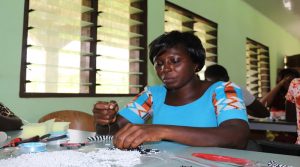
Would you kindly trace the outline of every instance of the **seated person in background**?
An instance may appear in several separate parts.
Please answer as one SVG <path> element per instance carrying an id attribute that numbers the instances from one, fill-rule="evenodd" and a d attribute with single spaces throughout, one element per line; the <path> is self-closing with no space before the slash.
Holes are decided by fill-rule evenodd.
<path id="1" fill-rule="evenodd" d="M 288 114 L 288 112 L 296 114 L 293 116 L 296 118 L 297 124 L 297 132 L 298 136 L 296 142 L 296 144 L 300 144 L 300 78 L 296 78 L 291 81 L 291 82 L 287 93 L 285 97 L 286 97 L 286 110 Z"/>
<path id="2" fill-rule="evenodd" d="M 285 96 L 286 94 L 291 81 L 295 78 L 299 77 L 299 73 L 294 69 L 284 69 L 280 71 L 277 77 L 277 82 L 276 80 L 277 85 L 268 93 L 263 97 L 259 100 L 267 107 L 270 108 L 271 116 L 271 118 L 276 119 L 285 119 Z"/>
<path id="3" fill-rule="evenodd" d="M 266 107 L 252 95 L 247 89 L 241 88 L 243 92 L 243 98 L 247 109 L 247 113 L 251 116 L 260 118 L 264 118 L 269 116 L 270 114 Z M 228 82 L 230 79 L 227 71 L 223 66 L 216 64 L 214 65 L 208 66 L 204 74 L 205 76 L 205 80 L 214 82 L 221 81 Z"/>
<path id="4" fill-rule="evenodd" d="M 150 44 L 150 48 L 149 57 L 163 85 L 152 86 L 148 86 L 128 104 L 123 109 L 118 112 L 118 106 L 116 102 L 97 102 L 94 106 L 93 112 L 97 125 L 97 134 L 108 134 L 113 131 L 114 137 L 113 143 L 116 147 L 121 149 L 130 148 L 135 148 L 145 142 L 151 142 L 165 140 L 172 141 L 191 146 L 210 146 L 240 148 L 245 148 L 248 139 L 249 131 L 247 116 L 240 88 L 231 83 L 221 82 L 214 83 L 205 81 L 201 81 L 197 74 L 202 68 L 205 62 L 205 51 L 199 38 L 192 33 L 173 31 L 161 35 Z M 144 123 L 152 116 L 152 124 L 146 124 Z"/>
<path id="5" fill-rule="evenodd" d="M 20 128 L 23 124 L 21 119 L 19 118 L 11 111 L 1 103 L 0 104 L 0 131 L 6 131 L 15 130 L 19 130 Z"/>

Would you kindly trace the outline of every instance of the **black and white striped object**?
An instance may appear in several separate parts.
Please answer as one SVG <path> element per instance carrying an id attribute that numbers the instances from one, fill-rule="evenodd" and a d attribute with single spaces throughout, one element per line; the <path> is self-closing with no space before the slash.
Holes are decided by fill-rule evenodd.
<path id="1" fill-rule="evenodd" d="M 145 148 L 142 146 L 137 146 L 139 147 L 132 149 L 134 148 L 130 149 L 125 149 L 125 151 L 137 151 L 141 153 L 139 154 L 147 154 L 145 155 L 160 153 L 160 150 L 156 149 Z M 108 150 L 114 150 L 117 148 L 113 147 L 109 147 Z"/>
<path id="2" fill-rule="evenodd" d="M 268 167 L 292 167 L 285 164 L 280 164 L 273 160 L 272 160 L 268 162 Z"/>
<path id="3" fill-rule="evenodd" d="M 113 136 L 111 135 L 98 135 L 96 136 L 91 136 L 87 138 L 89 142 L 106 141 L 112 141 L 113 140 Z"/>
<path id="4" fill-rule="evenodd" d="M 142 154 L 155 154 L 160 152 L 161 151 L 157 149 L 153 149 L 145 148 L 147 149 L 142 149 L 138 151 Z"/>

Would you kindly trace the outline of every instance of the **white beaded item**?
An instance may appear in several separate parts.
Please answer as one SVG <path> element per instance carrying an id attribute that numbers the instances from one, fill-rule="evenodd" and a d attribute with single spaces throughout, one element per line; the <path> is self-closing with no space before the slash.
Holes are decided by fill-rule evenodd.
<path id="1" fill-rule="evenodd" d="M 140 157 L 140 153 L 137 151 L 123 151 L 118 149 L 112 150 L 108 150 L 104 148 L 101 148 L 96 151 L 85 153 L 77 151 L 72 150 L 68 150 L 49 152 L 45 152 L 29 154 L 23 154 L 17 157 L 0 160 L 0 166 L 3 167 L 130 167 L 141 163 Z"/>

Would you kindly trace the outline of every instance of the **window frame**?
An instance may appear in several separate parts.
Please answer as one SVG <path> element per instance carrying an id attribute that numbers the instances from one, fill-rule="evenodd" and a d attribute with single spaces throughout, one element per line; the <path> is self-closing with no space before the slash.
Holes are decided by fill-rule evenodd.
<path id="1" fill-rule="evenodd" d="M 89 82 L 92 83 L 89 87 L 89 93 L 39 93 L 33 92 L 35 93 L 30 93 L 26 92 L 26 83 L 29 81 L 26 81 L 27 52 L 27 46 L 28 28 L 29 14 L 30 10 L 29 7 L 30 0 L 25 0 L 24 6 L 23 29 L 22 49 L 21 56 L 20 80 L 19 95 L 21 97 L 27 98 L 42 97 L 121 97 L 134 96 L 138 93 L 118 94 L 104 94 L 96 93 L 96 71 L 97 73 L 96 60 L 97 56 L 90 56 L 90 66 L 91 70 L 89 76 Z M 143 25 L 139 31 L 144 35 L 140 41 L 140 45 L 145 49 L 139 50 L 140 54 L 139 55 L 141 62 L 139 62 L 139 72 L 143 73 L 139 78 L 139 85 L 143 86 L 138 90 L 142 91 L 147 84 L 148 59 L 147 50 L 147 0 L 144 0 L 141 4 L 141 8 L 143 11 L 141 18 L 141 21 L 143 21 Z M 96 55 L 97 39 L 97 30 L 98 4 L 98 0 L 91 0 L 91 6 L 95 11 L 91 12 L 91 22 L 95 23 L 91 28 L 91 36 L 93 39 L 90 43 L 90 52 L 94 55 Z"/>
<path id="2" fill-rule="evenodd" d="M 246 38 L 246 86 L 247 88 L 255 97 L 260 98 L 265 96 L 270 90 L 270 62 L 269 47 L 261 43 L 249 38 Z M 248 74 L 251 68 L 251 66 L 256 62 L 258 63 L 254 64 L 258 67 L 256 69 L 257 73 L 257 77 L 251 77 L 256 79 L 257 83 L 257 88 L 255 89 L 251 89 L 250 87 L 250 83 L 252 83 L 249 74 Z M 256 52 L 251 55 L 256 55 L 256 57 L 255 61 L 250 62 L 251 54 L 251 50 L 253 53 L 256 48 Z M 264 69 L 264 72 L 262 72 L 262 67 L 261 68 L 259 64 L 262 62 L 265 62 L 267 67 L 263 67 L 268 69 Z M 268 61 L 258 60 L 261 58 L 258 56 L 265 56 L 267 60 Z M 258 76 L 262 73 L 265 74 L 266 70 L 268 75 L 263 77 L 265 78 L 264 80 L 262 76 Z M 264 52 L 257 51 L 260 49 L 266 51 Z M 263 81 L 267 83 L 266 85 L 261 84 Z M 253 48 L 247 48 L 252 46 L 249 45 L 253 45 Z M 264 91 L 262 87 L 266 87 Z M 257 90 L 257 93 L 252 92 Z"/>

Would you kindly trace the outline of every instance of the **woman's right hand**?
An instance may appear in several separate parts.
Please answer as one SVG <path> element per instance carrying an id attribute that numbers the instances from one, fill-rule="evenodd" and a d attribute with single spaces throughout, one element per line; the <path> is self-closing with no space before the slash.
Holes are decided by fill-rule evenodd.
<path id="1" fill-rule="evenodd" d="M 93 112 L 96 123 L 100 125 L 106 125 L 112 123 L 114 123 L 116 120 L 116 116 L 119 109 L 118 105 L 116 101 L 105 102 L 103 101 L 99 101 L 94 105 Z"/>

